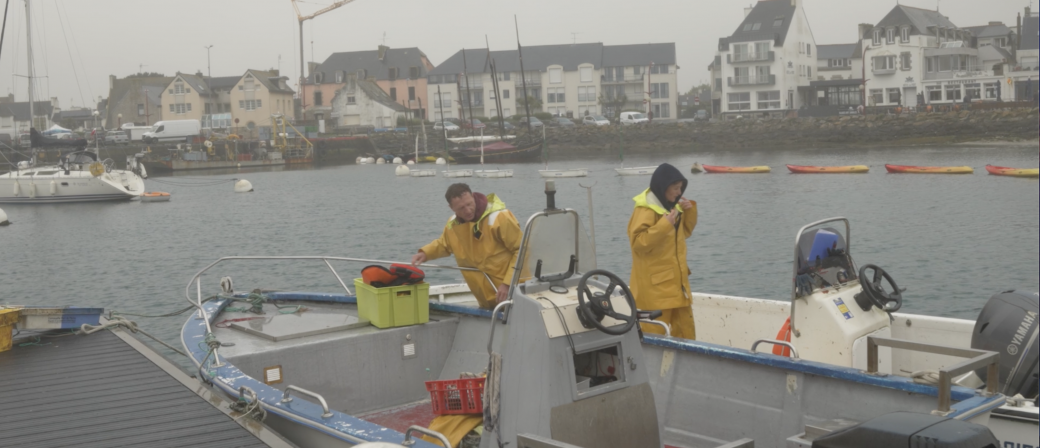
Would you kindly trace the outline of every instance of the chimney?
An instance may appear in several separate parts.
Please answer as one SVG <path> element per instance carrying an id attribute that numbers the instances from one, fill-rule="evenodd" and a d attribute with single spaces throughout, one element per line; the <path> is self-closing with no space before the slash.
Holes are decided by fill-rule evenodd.
<path id="1" fill-rule="evenodd" d="M 754 8 L 750 6 L 745 8 L 744 9 L 744 13 L 746 18 L 749 14 L 750 14 L 753 9 Z"/>
<path id="2" fill-rule="evenodd" d="M 109 78 L 109 86 L 110 92 L 113 88 L 114 90 L 114 85 L 117 79 L 115 75 L 110 75 Z"/>
<path id="3" fill-rule="evenodd" d="M 1000 21 L 990 21 L 989 24 L 991 26 L 997 26 L 1002 25 L 1004 24 Z"/>
<path id="4" fill-rule="evenodd" d="M 1022 38 L 1022 18 L 1020 14 L 1016 17 L 1016 39 L 1021 40 Z M 1019 42 L 1016 42 L 1012 47 L 1011 53 L 1016 63 L 1017 63 L 1018 59 L 1017 51 L 1019 47 Z M 1026 8 L 1027 13 L 1029 8 Z"/>
<path id="5" fill-rule="evenodd" d="M 313 75 L 316 70 L 319 66 L 321 64 L 314 62 L 309 62 L 308 65 L 308 73 L 309 75 Z"/>
<path id="6" fill-rule="evenodd" d="M 858 34 L 857 42 L 862 42 L 862 40 L 870 38 L 871 31 L 874 27 L 874 25 L 865 23 L 862 23 L 858 25 L 859 36 Z"/>
<path id="7" fill-rule="evenodd" d="M 378 48 L 378 59 L 383 62 L 387 51 L 390 48 L 384 45 L 379 45 Z"/>

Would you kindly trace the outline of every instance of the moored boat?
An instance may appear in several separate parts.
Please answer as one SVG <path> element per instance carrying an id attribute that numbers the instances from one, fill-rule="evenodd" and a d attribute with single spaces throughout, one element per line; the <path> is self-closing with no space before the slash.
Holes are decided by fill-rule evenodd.
<path id="1" fill-rule="evenodd" d="M 628 167 L 616 168 L 615 171 L 621 176 L 633 176 L 652 175 L 657 168 L 657 166 L 644 166 L 642 167 Z"/>
<path id="2" fill-rule="evenodd" d="M 965 166 L 910 166 L 886 164 L 885 167 L 889 173 L 902 173 L 925 174 L 970 174 L 974 173 L 973 167 Z"/>
<path id="3" fill-rule="evenodd" d="M 563 178 L 588 177 L 588 169 L 582 168 L 576 168 L 578 169 L 544 170 L 539 170 L 539 175 L 543 178 Z"/>
<path id="4" fill-rule="evenodd" d="M 842 166 L 807 166 L 789 165 L 788 163 L 787 168 L 793 173 L 797 173 L 801 174 L 806 173 L 867 173 L 870 168 L 864 165 Z"/>
<path id="5" fill-rule="evenodd" d="M 164 192 L 146 192 L 141 194 L 140 199 L 143 202 L 165 202 L 170 201 L 171 197 L 170 193 Z"/>
<path id="6" fill-rule="evenodd" d="M 1036 178 L 1040 177 L 1040 169 L 1026 169 L 986 165 L 986 170 L 992 175 L 1015 177 L 1032 178 Z"/>
<path id="7" fill-rule="evenodd" d="M 771 168 L 767 166 L 732 167 L 728 166 L 720 166 L 703 165 L 704 172 L 713 173 L 771 173 Z"/>

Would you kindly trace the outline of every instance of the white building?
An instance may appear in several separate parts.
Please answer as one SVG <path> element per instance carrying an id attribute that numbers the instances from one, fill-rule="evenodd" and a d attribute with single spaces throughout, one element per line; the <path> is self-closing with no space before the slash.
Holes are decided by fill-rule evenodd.
<path id="1" fill-rule="evenodd" d="M 372 80 L 357 80 L 357 75 L 349 72 L 345 77 L 343 86 L 336 90 L 329 106 L 331 121 L 339 127 L 360 127 L 380 129 L 396 128 L 398 118 L 409 118 L 411 111 L 405 106 L 396 102 Z"/>
<path id="2" fill-rule="evenodd" d="M 482 117 L 497 117 L 499 105 L 505 118 L 526 113 L 522 98 L 531 97 L 531 113 L 542 112 L 576 118 L 588 115 L 605 115 L 612 118 L 622 111 L 653 112 L 654 119 L 675 120 L 678 114 L 678 92 L 674 43 L 609 46 L 599 43 L 523 47 L 523 77 L 518 50 L 494 51 L 478 50 L 460 51 L 432 70 L 428 77 L 428 100 L 430 116 L 435 122 L 441 118 Z M 498 89 L 501 98 L 496 98 L 491 73 L 490 60 L 495 62 L 498 78 Z M 526 83 L 527 95 L 522 94 Z"/>
<path id="3" fill-rule="evenodd" d="M 802 7 L 801 0 L 762 0 L 752 8 L 745 9 L 745 19 L 731 36 L 720 39 L 716 62 L 713 68 L 721 73 L 721 111 L 723 117 L 761 113 L 770 116 L 778 116 L 799 108 L 809 101 L 797 93 L 800 86 L 808 86 L 810 81 L 815 79 L 817 65 L 815 40 Z"/>

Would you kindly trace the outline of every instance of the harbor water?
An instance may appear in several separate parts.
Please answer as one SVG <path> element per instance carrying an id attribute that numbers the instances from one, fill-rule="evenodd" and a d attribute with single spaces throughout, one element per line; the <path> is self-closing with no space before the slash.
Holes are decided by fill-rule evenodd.
<path id="1" fill-rule="evenodd" d="M 690 174 L 685 197 L 698 202 L 700 220 L 689 242 L 690 281 L 694 291 L 789 301 L 794 239 L 799 226 L 824 218 L 844 215 L 852 224 L 850 247 L 857 264 L 873 263 L 887 270 L 905 291 L 903 312 L 974 319 L 990 295 L 1009 289 L 1037 290 L 1040 281 L 1040 202 L 1037 180 L 987 176 L 985 164 L 1031 168 L 1037 167 L 1037 146 L 981 146 L 736 151 L 626 158 L 627 167 L 670 162 L 687 174 L 693 161 L 715 165 L 770 165 L 771 175 Z M 513 179 L 463 179 L 394 177 L 394 165 L 353 165 L 276 171 L 204 172 L 146 180 L 147 190 L 172 192 L 170 203 L 118 203 L 5 206 L 12 226 L 0 228 L 0 304 L 81 305 L 139 314 L 160 314 L 186 307 L 186 286 L 193 275 L 222 256 L 320 255 L 406 261 L 422 245 L 437 237 L 451 214 L 442 195 L 453 182 L 466 181 L 477 192 L 498 194 L 522 223 L 545 205 L 540 163 L 486 167 L 514 169 Z M 549 164 L 552 169 L 589 168 L 589 178 L 557 180 L 557 205 L 578 210 L 589 227 L 589 210 L 585 186 L 593 186 L 595 232 L 599 267 L 629 277 L 631 259 L 626 231 L 634 196 L 648 187 L 649 177 L 617 177 L 617 159 L 559 159 Z M 217 294 L 221 276 L 232 276 L 237 292 L 255 289 L 343 292 L 326 265 L 316 261 L 282 262 L 229 261 L 218 265 L 202 277 L 203 295 Z M 930 175 L 886 174 L 884 163 L 911 165 L 970 165 L 975 175 Z M 870 174 L 792 175 L 785 165 L 870 165 Z M 145 330 L 174 342 L 186 317 L 154 319 L 134 318 Z M 365 264 L 339 262 L 333 264 L 350 287 Z M 190 186 L 238 178 L 249 179 L 256 191 L 237 195 L 230 184 Z M 427 270 L 431 283 L 460 282 L 458 272 Z M 450 258 L 433 263 L 454 264 Z"/>

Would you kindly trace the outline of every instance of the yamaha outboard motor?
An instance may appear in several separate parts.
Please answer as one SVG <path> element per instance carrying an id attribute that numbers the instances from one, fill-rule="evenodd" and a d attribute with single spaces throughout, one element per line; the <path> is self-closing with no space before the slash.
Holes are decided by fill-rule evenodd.
<path id="1" fill-rule="evenodd" d="M 1016 291 L 1004 291 L 991 297 L 979 315 L 974 328 L 970 347 L 976 349 L 994 351 L 1000 353 L 999 379 L 1000 392 L 1008 396 L 1019 394 L 1034 401 L 1038 394 L 1038 360 L 1040 360 L 1040 348 L 1038 348 L 1038 315 L 1040 308 L 1037 292 Z M 985 379 L 985 368 L 975 372 L 980 378 Z"/>
<path id="2" fill-rule="evenodd" d="M 896 412 L 881 416 L 851 428 L 816 439 L 812 443 L 812 448 L 872 448 L 876 447 L 897 448 L 925 447 L 942 448 L 995 448 L 999 446 L 999 442 L 988 427 L 977 424 L 932 415 L 906 412 Z"/>

